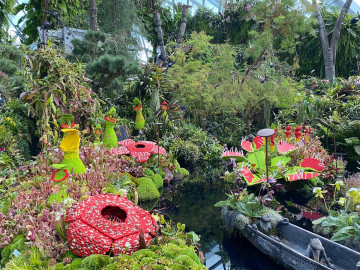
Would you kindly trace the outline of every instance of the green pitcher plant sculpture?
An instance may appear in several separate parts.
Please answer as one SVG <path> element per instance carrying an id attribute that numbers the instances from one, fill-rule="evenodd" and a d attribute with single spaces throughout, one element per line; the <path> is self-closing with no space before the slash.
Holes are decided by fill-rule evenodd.
<path id="1" fill-rule="evenodd" d="M 134 109 L 136 111 L 135 128 L 137 130 L 141 130 L 143 129 L 145 124 L 145 120 L 142 113 L 142 105 L 139 99 L 137 98 L 135 98 L 134 101 L 133 100 L 135 106 Z"/>
<path id="2" fill-rule="evenodd" d="M 61 164 L 53 164 L 52 167 L 56 169 L 52 175 L 52 180 L 55 182 L 60 182 L 65 180 L 69 177 L 69 173 L 72 172 L 75 174 L 84 174 L 86 170 L 84 165 L 79 156 L 80 133 L 77 129 L 73 128 L 76 125 L 73 123 L 69 123 L 70 116 L 65 123 L 61 125 L 62 129 L 60 130 L 64 133 L 64 137 L 60 145 L 61 150 L 64 152 L 64 158 Z"/>
<path id="3" fill-rule="evenodd" d="M 116 120 L 114 117 L 116 113 L 116 111 L 114 107 L 112 107 L 106 115 L 105 118 L 105 131 L 103 135 L 103 143 L 105 147 L 110 149 L 112 148 L 116 148 L 118 145 L 118 140 L 114 129 L 116 121 Z"/>

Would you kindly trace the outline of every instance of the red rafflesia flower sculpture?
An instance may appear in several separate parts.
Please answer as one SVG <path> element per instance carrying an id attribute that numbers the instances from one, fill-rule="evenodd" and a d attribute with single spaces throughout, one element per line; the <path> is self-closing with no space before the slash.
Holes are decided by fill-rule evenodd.
<path id="1" fill-rule="evenodd" d="M 68 242 L 74 254 L 84 257 L 93 254 L 107 254 L 111 249 L 111 253 L 115 255 L 122 254 L 131 254 L 139 249 L 140 245 L 139 240 L 139 233 L 143 235 L 145 243 L 149 243 L 155 234 L 156 228 L 156 222 L 148 212 L 135 205 L 126 198 L 111 194 L 101 194 L 89 198 L 69 208 L 66 214 L 65 222 L 70 223 L 67 230 Z"/>
<path id="2" fill-rule="evenodd" d="M 112 149 L 112 153 L 115 155 L 119 155 L 130 154 L 131 156 L 132 157 L 137 159 L 137 162 L 146 162 L 152 154 L 157 154 L 164 155 L 166 154 L 166 150 L 162 147 L 158 147 L 156 143 L 151 141 L 142 141 L 136 142 L 132 139 L 128 139 L 118 142 L 120 146 L 114 149 Z"/>

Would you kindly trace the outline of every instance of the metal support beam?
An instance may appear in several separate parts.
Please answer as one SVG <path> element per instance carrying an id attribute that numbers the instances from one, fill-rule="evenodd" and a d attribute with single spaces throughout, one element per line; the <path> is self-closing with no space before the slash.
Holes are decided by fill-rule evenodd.
<path id="1" fill-rule="evenodd" d="M 194 0 L 190 0 L 192 3 L 199 7 L 202 7 L 204 5 L 201 5 L 198 1 Z M 204 4 L 204 1 L 203 2 Z"/>
<path id="2" fill-rule="evenodd" d="M 211 3 L 214 7 L 218 8 L 220 3 L 216 0 L 207 0 L 207 2 Z"/>

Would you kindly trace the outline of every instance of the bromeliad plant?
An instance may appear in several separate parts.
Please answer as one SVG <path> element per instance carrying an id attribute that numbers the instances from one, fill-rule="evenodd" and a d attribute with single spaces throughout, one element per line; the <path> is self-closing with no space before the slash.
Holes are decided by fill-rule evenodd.
<path id="1" fill-rule="evenodd" d="M 227 207 L 233 211 L 237 211 L 246 216 L 250 218 L 259 218 L 263 215 L 267 213 L 269 209 L 265 207 L 264 203 L 263 198 L 258 197 L 251 193 L 249 194 L 246 189 L 238 193 L 234 193 L 228 194 L 228 200 L 224 201 L 220 201 L 213 206 L 220 207 Z"/>
<path id="2" fill-rule="evenodd" d="M 50 44 L 44 48 L 27 52 L 27 56 L 23 58 L 22 65 L 24 74 L 28 82 L 26 93 L 24 97 L 25 103 L 29 104 L 29 111 L 36 122 L 37 126 L 36 134 L 40 137 L 40 141 L 46 147 L 57 143 L 59 137 L 58 126 L 58 116 L 62 113 L 69 113 L 74 115 L 75 121 L 82 126 L 90 124 L 85 122 L 97 111 L 99 104 L 91 90 L 85 76 L 83 64 L 71 63 L 64 58 L 60 53 L 53 48 L 53 44 Z"/>
<path id="3" fill-rule="evenodd" d="M 292 126 L 287 126 L 285 130 L 275 129 L 275 134 L 271 136 L 268 143 L 269 155 L 269 184 L 274 183 L 278 180 L 284 179 L 290 182 L 301 180 L 310 180 L 315 184 L 319 179 L 319 177 L 330 178 L 334 175 L 333 160 L 322 147 L 318 138 L 311 134 L 312 130 L 308 125 L 304 130 L 298 125 L 292 133 Z M 223 151 L 222 158 L 226 160 L 232 159 L 234 166 L 234 171 L 235 177 L 228 174 L 228 179 L 243 179 L 248 186 L 267 182 L 266 173 L 266 164 L 265 143 L 263 138 L 256 136 L 251 143 L 249 140 L 243 140 L 241 144 L 242 148 L 247 151 L 246 155 L 238 151 Z"/>

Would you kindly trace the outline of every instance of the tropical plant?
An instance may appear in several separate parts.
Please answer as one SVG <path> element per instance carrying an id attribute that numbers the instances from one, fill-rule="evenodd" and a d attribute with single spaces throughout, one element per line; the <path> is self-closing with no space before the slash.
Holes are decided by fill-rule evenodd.
<path id="1" fill-rule="evenodd" d="M 44 16 L 44 9 L 49 12 L 46 17 L 52 27 L 61 27 L 65 25 L 69 27 L 85 27 L 88 21 L 86 17 L 86 11 L 88 8 L 88 0 L 76 0 L 71 2 L 71 3 L 65 0 L 46 1 L 38 0 L 31 0 L 24 3 L 22 3 L 16 6 L 14 13 L 18 13 L 22 11 L 25 13 L 18 22 L 18 26 L 23 23 L 25 23 L 25 27 L 20 34 L 21 42 L 26 44 L 30 44 L 37 41 L 39 37 L 39 33 L 37 28 L 43 24 Z"/>
<path id="2" fill-rule="evenodd" d="M 258 114 L 262 120 L 267 115 L 266 120 L 258 121 L 257 125 L 263 126 L 264 122 L 270 124 L 271 108 L 284 108 L 295 102 L 299 97 L 298 92 L 301 91 L 301 85 L 292 80 L 276 76 L 277 72 L 268 73 L 266 80 L 252 77 L 241 84 L 242 74 L 235 70 L 235 53 L 232 47 L 226 44 L 220 45 L 213 45 L 210 43 L 211 37 L 207 36 L 204 32 L 199 33 L 192 33 L 191 37 L 176 53 L 175 57 L 170 57 L 175 63 L 168 72 L 166 78 L 168 82 L 168 87 L 174 98 L 179 100 L 179 103 L 186 107 L 185 113 L 189 115 L 192 121 L 205 129 L 208 119 L 222 118 L 223 115 L 237 115 L 243 118 L 246 124 L 246 131 L 250 132 L 251 124 L 253 124 Z"/>
<path id="3" fill-rule="evenodd" d="M 0 107 L 0 156 L 0 168 L 16 168 L 19 164 L 26 159 L 30 159 L 31 155 L 30 147 L 32 143 L 32 137 L 34 129 L 33 122 L 26 116 L 27 106 L 22 101 L 10 99 Z"/>
<path id="4" fill-rule="evenodd" d="M 220 207 L 228 207 L 230 210 L 237 211 L 246 216 L 250 218 L 259 218 L 263 215 L 267 213 L 269 209 L 265 207 L 264 203 L 262 202 L 260 198 L 256 196 L 252 193 L 249 194 L 247 190 L 245 189 L 238 193 L 234 193 L 228 194 L 228 200 L 224 201 L 220 201 L 213 206 Z"/>
<path id="5" fill-rule="evenodd" d="M 83 65 L 69 62 L 56 50 L 50 44 L 44 48 L 28 52 L 26 57 L 23 60 L 23 71 L 28 81 L 28 89 L 24 98 L 25 102 L 29 104 L 31 116 L 35 119 L 37 127 L 36 133 L 40 138 L 40 142 L 42 142 L 44 147 L 55 144 L 59 138 L 59 128 L 58 119 L 61 115 L 66 113 L 74 115 L 76 124 L 77 122 L 82 127 L 93 125 L 88 122 L 96 113 L 99 104 L 88 85 L 84 72 Z"/>
<path id="6" fill-rule="evenodd" d="M 217 139 L 201 129 L 191 124 L 181 121 L 169 127 L 166 133 L 162 135 L 160 145 L 172 152 L 177 158 L 180 164 L 186 168 L 193 169 L 197 167 L 209 170 L 215 167 L 219 160 L 219 156 L 223 147 L 219 144 Z"/>
<path id="7" fill-rule="evenodd" d="M 23 53 L 22 51 L 12 45 L 0 44 L 0 85 L 1 87 L 0 92 L 3 96 L 3 98 L 7 99 L 11 97 L 15 98 L 19 97 L 19 95 L 23 90 L 25 83 L 25 79 L 19 72 L 19 67 Z"/>
<path id="8" fill-rule="evenodd" d="M 341 34 L 337 46 L 336 62 L 335 64 L 336 76 L 347 78 L 352 72 L 357 70 L 357 66 L 359 51 L 357 45 L 359 42 L 359 38 L 360 24 L 351 24 L 351 18 L 350 14 L 347 14 L 344 19 L 343 23 L 341 25 Z M 310 34 L 304 35 L 300 35 L 300 41 L 296 47 L 296 50 L 298 55 L 300 68 L 296 72 L 298 74 L 309 75 L 311 71 L 313 71 L 311 74 L 315 75 L 321 78 L 325 78 L 325 72 L 322 51 L 322 47 L 319 35 L 318 23 L 314 21 L 313 26 L 314 30 Z M 334 26 L 339 14 L 338 10 L 330 11 L 322 8 L 321 13 L 325 22 L 326 22 L 325 27 L 328 33 L 328 37 L 332 35 Z"/>
<path id="9" fill-rule="evenodd" d="M 316 0 L 312 0 L 312 5 L 315 11 L 315 16 L 318 21 L 319 25 L 319 35 L 322 47 L 323 56 L 324 60 L 325 74 L 326 78 L 331 82 L 333 82 L 335 78 L 335 67 L 337 50 L 337 46 L 340 36 L 341 30 L 341 26 L 348 11 L 351 5 L 352 0 L 347 0 L 344 4 L 336 20 L 331 37 L 331 39 L 329 42 L 328 33 L 325 27 L 325 23 L 322 16 Z"/>
<path id="10" fill-rule="evenodd" d="M 0 4 L 0 41 L 7 41 L 8 39 L 8 32 L 6 28 L 9 26 L 8 15 L 12 13 L 14 6 L 16 2 L 15 0 L 11 0 L 7 1 L 1 1 Z"/>
<path id="11" fill-rule="evenodd" d="M 359 250 L 360 248 L 360 218 L 358 212 L 348 213 L 344 212 L 337 216 L 330 216 L 321 218 L 315 221 L 313 221 L 314 229 L 316 232 L 324 235 L 331 238 L 332 241 L 340 242 L 352 248 Z"/>
<path id="12" fill-rule="evenodd" d="M 73 40 L 74 49 L 69 58 L 75 61 L 80 61 L 86 63 L 86 73 L 92 80 L 92 88 L 96 94 L 102 94 L 104 98 L 115 98 L 120 93 L 123 88 L 124 81 L 131 75 L 136 75 L 140 71 L 135 57 L 135 53 L 128 50 L 127 43 L 120 42 L 116 35 L 108 37 L 104 32 L 89 30 L 84 36 L 84 40 Z"/>

